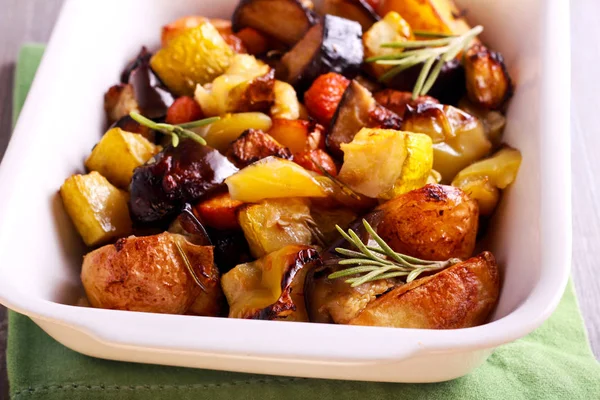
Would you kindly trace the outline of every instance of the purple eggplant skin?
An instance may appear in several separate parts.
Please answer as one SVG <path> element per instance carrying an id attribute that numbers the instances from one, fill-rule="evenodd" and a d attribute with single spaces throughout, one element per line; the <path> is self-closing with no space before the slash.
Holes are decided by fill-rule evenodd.
<path id="1" fill-rule="evenodd" d="M 378 22 L 381 18 L 369 3 L 365 0 L 325 0 L 322 11 L 325 14 L 329 14 L 338 16 L 359 22 L 362 27 L 364 33 L 375 23 Z"/>
<path id="2" fill-rule="evenodd" d="M 140 52 L 127 66 L 121 75 L 121 82 L 124 84 L 132 84 L 136 99 L 142 114 L 148 118 L 153 119 L 160 119 L 165 117 L 168 108 L 174 101 L 174 95 L 170 93 L 150 67 L 150 59 L 153 55 L 143 46 Z"/>
<path id="3" fill-rule="evenodd" d="M 438 99 L 440 103 L 457 106 L 458 102 L 466 93 L 466 86 L 465 71 L 459 59 L 454 59 L 445 63 L 434 85 L 429 91 L 427 95 Z M 401 72 L 385 82 L 385 86 L 396 90 L 412 92 L 419 75 L 422 68 L 422 64 L 418 64 Z"/>
<path id="4" fill-rule="evenodd" d="M 336 72 L 350 79 L 356 77 L 360 71 L 364 53 L 362 41 L 362 28 L 358 22 L 331 15 L 325 15 L 320 23 L 312 27 L 298 44 L 282 57 L 281 70 L 277 73 L 286 77 L 282 78 L 294 86 L 299 95 L 303 95 L 317 77 L 328 72 Z M 312 51 L 310 57 L 306 57 L 305 52 Z M 297 64 L 304 62 L 304 65 Z"/>
<path id="5" fill-rule="evenodd" d="M 208 233 L 214 248 L 214 252 L 215 262 L 222 275 L 240 264 L 253 261 L 253 257 L 251 256 L 248 243 L 242 231 L 238 230 L 229 230 L 225 231 L 208 228 Z"/>
<path id="6" fill-rule="evenodd" d="M 186 203 L 194 204 L 204 196 L 221 187 L 225 179 L 239 170 L 224 156 L 215 149 L 208 146 L 204 146 L 191 139 L 183 139 L 177 147 L 169 146 L 159 153 L 148 163 L 135 169 L 130 186 L 129 210 L 134 226 L 148 226 L 154 224 L 164 224 L 181 211 Z"/>

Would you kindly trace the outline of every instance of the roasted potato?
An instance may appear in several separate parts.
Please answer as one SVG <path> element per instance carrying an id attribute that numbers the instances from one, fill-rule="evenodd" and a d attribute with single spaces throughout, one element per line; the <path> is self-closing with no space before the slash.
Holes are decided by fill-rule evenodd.
<path id="1" fill-rule="evenodd" d="M 66 210 L 86 245 L 93 246 L 106 243 L 114 239 L 130 234 L 132 226 L 127 206 L 128 196 L 127 192 L 122 191 L 115 187 L 104 177 L 95 170 L 86 175 L 74 175 L 68 178 L 61 187 L 60 193 Z"/>
<path id="2" fill-rule="evenodd" d="M 430 136 L 433 142 L 434 157 L 433 168 L 441 174 L 443 183 L 450 183 L 459 171 L 470 164 L 482 158 L 490 152 L 492 145 L 488 139 L 482 123 L 475 117 L 452 106 L 428 103 L 418 105 L 415 109 L 408 108 L 401 128 L 406 131 L 424 133 Z"/>
<path id="3" fill-rule="evenodd" d="M 285 147 L 278 142 L 270 135 L 260 130 L 250 129 L 244 133 L 232 143 L 227 154 L 229 158 L 238 168 L 242 168 L 251 164 L 261 159 L 271 156 L 278 157 L 284 159 L 292 159 L 292 154 L 289 149 Z"/>
<path id="4" fill-rule="evenodd" d="M 377 227 L 377 232 L 394 251 L 427 260 L 441 261 L 453 258 L 465 259 L 471 256 L 475 247 L 479 213 L 477 203 L 461 190 L 451 186 L 429 184 L 423 187 L 394 198 L 378 207 L 383 213 L 382 218 Z"/>
<path id="5" fill-rule="evenodd" d="M 500 195 L 500 190 L 504 189 L 512 183 L 516 177 L 520 166 L 522 157 L 519 151 L 511 148 L 504 148 L 489 158 L 477 162 L 460 171 L 453 181 L 452 185 L 460 188 L 472 198 L 478 202 L 480 214 L 486 216 L 491 215 L 498 203 Z"/>
<path id="6" fill-rule="evenodd" d="M 249 204 L 241 207 L 238 214 L 239 223 L 249 244 L 251 253 L 254 257 L 258 258 L 291 244 L 304 245 L 310 245 L 314 240 L 311 225 L 312 220 L 308 200 L 299 198 L 266 199 L 256 204 Z"/>
<path id="7" fill-rule="evenodd" d="M 208 22 L 204 22 L 193 28 L 185 30 L 170 41 L 151 58 L 151 69 L 156 72 L 164 84 L 177 95 L 192 95 L 197 85 L 201 85 L 211 82 L 218 76 L 224 73 L 229 66 L 233 55 L 233 51 L 220 35 L 213 25 Z"/>
<path id="8" fill-rule="evenodd" d="M 209 146 L 213 147 L 223 153 L 226 152 L 230 143 L 237 139 L 241 134 L 249 129 L 255 129 L 268 132 L 272 125 L 272 120 L 268 115 L 258 112 L 249 112 L 245 113 L 225 114 L 221 119 L 209 125 L 194 130 L 203 137 Z"/>
<path id="9" fill-rule="evenodd" d="M 196 86 L 194 98 L 200 105 L 203 112 L 206 116 L 219 116 L 227 113 L 242 112 L 268 112 L 274 101 L 274 94 L 275 76 L 272 68 L 250 55 L 244 54 L 239 54 L 232 57 L 228 68 L 223 75 L 217 77 L 212 83 Z"/>
<path id="10" fill-rule="evenodd" d="M 448 268 L 434 275 L 418 279 L 408 284 L 398 286 L 373 300 L 354 318 L 347 322 L 351 325 L 358 325 L 426 329 L 454 329 L 472 327 L 484 323 L 498 301 L 500 281 L 496 261 L 491 252 L 484 252 L 479 255 Z"/>
<path id="11" fill-rule="evenodd" d="M 308 322 L 304 298 L 304 285 L 307 272 L 319 264 L 320 260 L 318 253 L 312 248 L 305 246 L 290 245 L 269 254 L 254 262 L 239 265 L 227 273 L 222 278 L 222 287 L 230 306 L 229 318 L 246 318 Z"/>
<path id="12" fill-rule="evenodd" d="M 109 125 L 124 117 L 129 115 L 132 112 L 139 112 L 139 105 L 136 99 L 132 84 L 119 84 L 111 87 L 109 89 L 105 94 L 104 99 L 104 107 Z"/>
<path id="13" fill-rule="evenodd" d="M 187 242 L 182 236 L 168 233 L 163 233 L 158 235 L 141 237 L 132 236 L 121 239 L 113 245 L 107 245 L 91 252 L 84 257 L 81 278 L 89 301 L 92 307 L 124 310 L 176 314 L 182 314 L 187 312 L 215 316 L 220 315 L 222 311 L 222 292 L 219 282 L 219 274 L 214 264 L 212 247 L 198 246 Z M 202 287 L 196 282 L 186 264 L 186 258 Z"/>
<path id="14" fill-rule="evenodd" d="M 118 120 L 111 125 L 110 124 L 109 130 L 115 128 L 119 128 L 124 131 L 134 133 L 140 134 L 145 138 L 152 143 L 156 143 L 157 136 L 155 131 L 145 126 L 140 124 L 128 115 Z"/>
<path id="15" fill-rule="evenodd" d="M 219 193 L 199 203 L 194 207 L 203 223 L 213 228 L 223 230 L 232 230 L 239 229 L 240 227 L 237 216 L 237 210 L 245 203 L 231 199 L 230 193 Z"/>
<path id="16" fill-rule="evenodd" d="M 356 192 L 374 198 L 388 199 L 417 188 L 425 184 L 433 163 L 433 154 L 431 140 L 427 135 L 391 130 L 362 128 L 350 143 L 341 144 L 341 148 L 344 153 L 344 162 L 340 171 L 338 178 Z"/>
<path id="17" fill-rule="evenodd" d="M 300 166 L 291 161 L 275 157 L 267 157 L 243 169 L 226 179 L 226 184 L 233 199 L 245 202 L 256 202 L 264 199 L 301 197 L 327 197 L 326 193 L 313 175 Z"/>
<path id="18" fill-rule="evenodd" d="M 336 176 L 338 173 L 336 164 L 333 160 L 324 150 L 318 149 L 294 154 L 294 162 L 295 162 L 303 167 L 307 170 L 314 172 L 321 175 L 324 175 L 323 171 L 332 176 Z"/>
<path id="19" fill-rule="evenodd" d="M 343 207 L 327 208 L 316 205 L 311 205 L 311 215 L 315 223 L 322 240 L 324 241 L 324 244 L 329 244 L 339 237 L 339 234 L 336 228 L 336 225 L 341 227 L 342 229 L 346 229 L 359 215 L 353 210 L 349 208 Z"/>
<path id="20" fill-rule="evenodd" d="M 124 189 L 128 188 L 132 178 L 134 169 L 144 164 L 152 157 L 159 152 L 160 148 L 156 146 L 139 134 L 124 131 L 119 128 L 114 128 L 106 132 L 98 144 L 93 148 L 92 152 L 85 162 L 87 169 L 91 171 L 96 171 L 108 179 L 111 183 L 120 188 Z"/>
<path id="21" fill-rule="evenodd" d="M 508 73 L 501 54 L 490 50 L 482 44 L 476 43 L 465 52 L 463 59 L 465 70 L 467 94 L 472 103 L 487 109 L 501 109 L 508 99 L 511 97 L 513 89 L 512 81 Z"/>
<path id="22" fill-rule="evenodd" d="M 449 34 L 460 34 L 464 33 L 470 29 L 469 25 L 465 21 L 462 13 L 455 4 L 453 0 L 382 0 L 377 10 L 380 15 L 384 15 L 391 11 L 397 12 L 406 20 L 413 30 L 417 30 Z"/>
<path id="23" fill-rule="evenodd" d="M 293 120 L 297 120 L 300 116 L 300 105 L 294 88 L 289 84 L 282 81 L 276 80 L 273 87 L 274 97 L 273 104 L 270 109 L 270 114 L 273 118 Z"/>

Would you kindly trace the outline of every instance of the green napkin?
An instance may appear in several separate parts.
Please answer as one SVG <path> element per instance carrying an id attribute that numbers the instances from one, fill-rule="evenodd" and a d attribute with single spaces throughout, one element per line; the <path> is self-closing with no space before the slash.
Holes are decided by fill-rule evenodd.
<path id="1" fill-rule="evenodd" d="M 117 362 L 91 358 L 69 350 L 52 339 L 25 316 L 10 311 L 7 359 L 11 398 L 16 399 L 210 399 L 309 399 L 313 398 L 334 399 L 442 399 L 591 399 L 600 397 L 600 367 L 591 352 L 571 281 L 558 308 L 544 325 L 525 338 L 499 348 L 485 364 L 469 375 L 449 382 L 430 384 L 400 384 L 353 382 L 264 376 L 194 369 L 168 367 Z M 20 109 L 43 52 L 43 47 L 28 45 L 23 48 L 19 57 L 15 81 L 15 116 Z"/>

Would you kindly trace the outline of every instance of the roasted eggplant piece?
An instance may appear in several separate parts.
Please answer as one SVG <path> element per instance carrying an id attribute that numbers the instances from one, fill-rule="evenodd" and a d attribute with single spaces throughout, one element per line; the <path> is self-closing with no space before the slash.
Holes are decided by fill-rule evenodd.
<path id="1" fill-rule="evenodd" d="M 318 17 L 312 9 L 312 2 L 304 0 L 241 0 L 234 12 L 232 19 L 233 31 L 237 32 L 247 27 L 255 29 L 284 43 L 289 46 L 296 44 L 310 28 L 318 21 Z"/>
<path id="2" fill-rule="evenodd" d="M 453 59 L 445 63 L 442 68 L 439 75 L 434 84 L 427 94 L 437 99 L 443 104 L 456 105 L 466 92 L 465 73 L 464 68 L 459 59 Z M 424 64 L 418 64 L 403 71 L 397 74 L 385 82 L 386 86 L 395 90 L 412 92 Z"/>
<path id="3" fill-rule="evenodd" d="M 165 116 L 168 108 L 174 101 L 174 97 L 155 74 L 150 67 L 150 61 L 152 54 L 143 46 L 141 51 L 133 61 L 126 67 L 121 76 L 121 83 L 131 85 L 139 108 L 139 112 L 148 118 L 153 119 L 161 118 Z"/>
<path id="4" fill-rule="evenodd" d="M 283 146 L 279 143 L 271 136 L 263 131 L 251 129 L 244 133 L 232 143 L 227 154 L 230 160 L 239 168 L 243 168 L 261 159 L 271 156 L 287 159 L 292 159 L 292 154 L 289 149 Z"/>
<path id="5" fill-rule="evenodd" d="M 198 246 L 190 243 L 182 236 L 165 232 L 159 235 L 139 237 L 132 236 L 121 239 L 113 245 L 106 245 L 84 256 L 81 277 L 89 302 L 93 307 L 124 310 L 176 314 L 193 313 L 201 315 L 217 316 L 221 314 L 223 303 L 223 295 L 219 282 L 219 273 L 213 261 L 213 251 L 211 246 Z"/>
<path id="6" fill-rule="evenodd" d="M 477 43 L 467 50 L 464 56 L 464 65 L 465 69 L 467 94 L 472 103 L 487 109 L 501 109 L 506 102 L 511 97 L 513 90 L 513 86 L 512 81 L 508 73 L 501 54 L 490 50 L 481 43 Z"/>
<path id="7" fill-rule="evenodd" d="M 180 211 L 184 203 L 195 203 L 205 195 L 219 187 L 227 177 L 235 173 L 237 169 L 227 158 L 211 147 L 202 145 L 190 139 L 181 141 L 177 147 L 170 146 L 158 153 L 150 163 L 135 169 L 131 183 L 129 208 L 134 223 L 142 225 L 155 223 L 159 224 Z"/>
<path id="8" fill-rule="evenodd" d="M 397 197 L 379 206 L 377 210 L 382 211 L 381 220 L 377 226 L 377 233 L 394 251 L 422 259 L 436 261 L 441 261 L 453 258 L 465 259 L 471 256 L 475 247 L 479 213 L 477 202 L 469 197 L 465 192 L 455 187 L 435 184 L 430 184 Z"/>
<path id="9" fill-rule="evenodd" d="M 181 213 L 170 225 L 168 229 L 169 233 L 181 235 L 189 242 L 195 245 L 206 246 L 211 246 L 212 242 L 205 227 L 198 217 L 197 218 L 193 208 L 189 205 L 185 205 Z"/>
<path id="10" fill-rule="evenodd" d="M 331 122 L 329 133 L 326 140 L 327 146 L 332 155 L 340 159 L 343 155 L 340 148 L 341 143 L 350 143 L 356 134 L 361 129 L 365 127 L 373 128 L 378 127 L 388 129 L 399 129 L 401 125 L 401 120 L 396 114 L 391 111 L 386 109 L 377 103 L 370 92 L 363 86 L 354 79 L 345 91 Z"/>
<path id="11" fill-rule="evenodd" d="M 491 252 L 483 252 L 477 256 L 448 268 L 432 276 L 423 277 L 408 284 L 398 286 L 373 300 L 354 318 L 347 322 L 352 325 L 357 325 L 425 329 L 456 329 L 476 326 L 485 322 L 498 301 L 500 281 L 496 261 Z"/>
<path id="12" fill-rule="evenodd" d="M 375 23 L 381 19 L 378 14 L 366 0 L 325 0 L 321 12 L 323 14 L 329 14 L 337 16 L 358 22 L 361 26 L 364 33 Z"/>
<path id="13" fill-rule="evenodd" d="M 363 59 L 362 32 L 360 25 L 356 22 L 330 15 L 325 15 L 320 23 L 312 27 L 300 41 L 287 53 L 281 59 L 281 68 L 277 71 L 281 79 L 293 85 L 299 94 L 303 94 L 318 76 L 330 72 L 335 72 L 352 79 L 359 73 L 361 64 Z"/>
<path id="14" fill-rule="evenodd" d="M 289 245 L 254 262 L 239 265 L 227 273 L 222 278 L 222 287 L 230 307 L 229 318 L 244 318 L 309 322 L 305 306 L 304 289 L 306 274 L 320 263 L 320 258 L 317 251 L 307 246 Z"/>
<path id="15" fill-rule="evenodd" d="M 408 107 L 402 126 L 403 130 L 413 132 L 425 133 L 432 138 L 434 151 L 434 163 L 433 168 L 441 174 L 443 183 L 449 183 L 456 175 L 463 168 L 487 155 L 493 147 L 486 135 L 483 125 L 477 118 L 452 106 L 428 103 L 418 105 L 415 109 Z"/>
<path id="16" fill-rule="evenodd" d="M 236 266 L 243 263 L 249 262 L 254 259 L 251 255 L 248 243 L 242 231 L 240 230 L 218 230 L 209 228 L 208 230 L 214 249 L 215 262 L 218 268 L 221 273 L 226 273 Z"/>
<path id="17" fill-rule="evenodd" d="M 406 111 L 407 105 L 414 109 L 420 104 L 428 103 L 439 104 L 438 100 L 430 96 L 420 96 L 415 100 L 412 99 L 412 92 L 406 92 L 390 89 L 384 89 L 373 94 L 374 99 L 381 105 L 397 114 L 401 118 L 403 118 Z"/>

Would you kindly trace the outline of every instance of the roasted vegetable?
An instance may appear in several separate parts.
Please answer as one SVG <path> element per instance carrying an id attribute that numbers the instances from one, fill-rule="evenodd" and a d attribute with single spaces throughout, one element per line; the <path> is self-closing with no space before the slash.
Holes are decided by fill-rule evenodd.
<path id="1" fill-rule="evenodd" d="M 304 103 L 311 116 L 324 126 L 329 126 L 344 93 L 350 83 L 348 79 L 341 75 L 333 72 L 331 72 L 320 76 L 315 80 L 306 92 L 304 96 Z"/>
<path id="2" fill-rule="evenodd" d="M 449 268 L 432 276 L 423 277 L 408 284 L 398 286 L 373 300 L 354 318 L 347 322 L 352 325 L 380 326 L 404 328 L 433 329 L 454 329 L 471 327 L 484 323 L 498 301 L 500 281 L 496 261 L 491 252 L 484 252 L 479 255 Z"/>
<path id="3" fill-rule="evenodd" d="M 104 108 L 108 122 L 111 124 L 124 117 L 129 115 L 132 112 L 139 112 L 139 108 L 132 85 L 128 84 L 119 84 L 111 87 L 109 89 L 104 96 Z"/>
<path id="4" fill-rule="evenodd" d="M 128 194 L 116 188 L 105 178 L 97 172 L 93 171 L 86 175 L 73 175 L 64 182 L 60 189 L 62 201 L 67 212 L 86 245 L 93 246 L 106 243 L 114 239 L 131 233 L 131 222 L 127 208 Z"/>
<path id="5" fill-rule="evenodd" d="M 91 171 L 97 171 L 109 180 L 114 185 L 123 189 L 128 189 L 135 168 L 144 164 L 159 151 L 158 147 L 151 143 L 141 135 L 124 131 L 119 128 L 114 128 L 107 131 L 100 141 L 94 148 L 92 152 L 85 162 L 86 168 Z"/>
<path id="6" fill-rule="evenodd" d="M 205 225 L 200 221 L 196 215 L 196 209 L 193 209 L 191 205 L 186 205 L 174 221 L 169 225 L 168 230 L 169 233 L 180 235 L 184 237 L 189 242 L 196 245 L 205 246 L 211 246 L 212 242 Z"/>
<path id="7" fill-rule="evenodd" d="M 512 82 L 505 65 L 501 54 L 490 50 L 482 44 L 477 43 L 467 50 L 464 55 L 463 62 L 465 69 L 467 94 L 472 103 L 488 109 L 500 109 L 510 97 L 513 91 Z"/>
<path id="8" fill-rule="evenodd" d="M 201 145 L 195 141 L 188 139 L 180 142 L 177 147 L 169 146 L 154 157 L 154 162 L 137 168 L 134 172 L 130 188 L 130 210 L 133 221 L 138 224 L 159 223 L 179 212 L 185 203 L 195 203 L 205 195 L 219 187 L 225 179 L 238 170 L 227 158 L 211 147 Z"/>
<path id="9" fill-rule="evenodd" d="M 393 112 L 384 108 L 375 101 L 371 93 L 364 87 L 355 80 L 353 80 L 345 91 L 332 120 L 327 138 L 326 137 L 327 146 L 332 155 L 338 158 L 342 158 L 343 154 L 340 148 L 341 143 L 348 143 L 352 141 L 356 133 L 365 127 L 373 128 L 377 127 L 389 129 L 399 129 L 401 124 L 401 119 Z"/>
<path id="10" fill-rule="evenodd" d="M 272 125 L 272 121 L 270 117 L 262 113 L 256 112 L 229 114 L 221 117 L 221 119 L 207 126 L 202 127 L 194 130 L 206 140 L 207 144 L 222 152 L 226 152 L 230 144 L 240 136 L 241 134 L 249 129 L 253 129 L 265 131 L 269 131 Z"/>
<path id="11" fill-rule="evenodd" d="M 186 241 L 182 236 L 168 233 L 163 233 L 158 235 L 139 237 L 132 236 L 121 239 L 115 244 L 102 247 L 86 255 L 83 262 L 81 277 L 90 304 L 95 307 L 102 308 L 161 313 L 180 314 L 188 312 L 214 316 L 221 315 L 223 295 L 219 282 L 219 274 L 214 264 L 212 247 L 197 246 Z M 194 280 L 198 279 L 203 288 Z"/>
<path id="12" fill-rule="evenodd" d="M 249 248 L 246 238 L 241 230 L 217 230 L 209 229 L 210 238 L 214 247 L 215 261 L 220 272 L 225 273 L 238 265 L 253 260 Z"/>
<path id="13" fill-rule="evenodd" d="M 444 63 L 436 80 L 432 87 L 427 93 L 427 95 L 435 98 L 443 104 L 455 105 L 466 94 L 465 77 L 464 69 L 459 59 L 453 59 Z M 417 82 L 420 73 L 423 67 L 422 62 L 397 74 L 385 82 L 386 86 L 395 90 L 412 92 Z"/>
<path id="14" fill-rule="evenodd" d="M 362 128 L 355 136 L 352 142 L 340 145 L 344 155 L 344 161 L 338 178 L 356 192 L 374 198 L 388 199 L 425 185 L 433 164 L 433 154 L 431 140 L 427 135 L 391 130 Z"/>
<path id="15" fill-rule="evenodd" d="M 487 138 L 482 124 L 477 118 L 451 106 L 427 103 L 418 105 L 416 109 L 409 108 L 406 113 L 402 127 L 405 131 L 424 133 L 430 136 L 433 140 L 434 158 L 433 168 L 442 175 L 442 182 L 449 183 L 462 168 L 483 157 L 491 150 L 491 143 Z"/>
<path id="16" fill-rule="evenodd" d="M 151 66 L 168 88 L 178 95 L 192 95 L 197 84 L 204 84 L 212 81 L 218 76 L 224 73 L 230 63 L 233 52 L 211 23 L 205 22 L 196 27 L 186 30 L 174 38 L 163 48 L 158 51 L 151 59 Z"/>
<path id="17" fill-rule="evenodd" d="M 238 54 L 233 57 L 229 67 L 224 74 L 218 77 L 211 83 L 204 85 L 198 85 L 195 90 L 195 99 L 200 105 L 203 112 L 206 116 L 215 116 L 235 112 L 244 112 L 259 111 L 268 112 L 275 99 L 274 90 L 275 81 L 274 72 L 270 67 L 250 55 Z"/>
<path id="18" fill-rule="evenodd" d="M 121 118 L 115 122 L 111 126 L 110 124 L 109 130 L 115 128 L 119 128 L 124 131 L 139 134 L 145 138 L 152 143 L 155 143 L 156 137 L 155 131 L 154 131 L 147 127 L 140 124 L 128 115 Z"/>
<path id="19" fill-rule="evenodd" d="M 286 44 L 291 46 L 298 42 L 311 26 L 317 22 L 318 18 L 316 14 L 312 11 L 312 2 L 303 0 L 241 0 L 234 13 L 232 19 L 234 32 L 237 32 L 244 28 L 248 27 L 253 28 Z"/>
<path id="20" fill-rule="evenodd" d="M 369 30 L 363 35 L 363 40 L 365 55 L 365 59 L 372 57 L 385 56 L 393 54 L 398 54 L 399 50 L 396 48 L 386 48 L 381 46 L 386 43 L 399 42 L 413 39 L 412 29 L 405 20 L 396 12 L 393 11 L 386 14 L 384 18 L 380 21 L 371 26 Z M 374 77 L 378 78 L 393 67 L 374 63 L 370 63 L 365 66 Z"/>
<path id="21" fill-rule="evenodd" d="M 260 32 L 255 29 L 251 28 L 243 28 L 235 34 L 242 42 L 248 53 L 254 55 L 261 55 L 265 53 L 269 50 L 269 38 Z"/>
<path id="22" fill-rule="evenodd" d="M 130 62 L 121 75 L 121 83 L 131 85 L 135 99 L 138 105 L 138 109 L 133 111 L 137 111 L 148 118 L 154 119 L 163 118 L 166 114 L 168 107 L 173 103 L 174 99 L 172 95 L 158 78 L 150 67 L 150 62 L 152 55 L 144 46 L 134 60 Z"/>
<path id="23" fill-rule="evenodd" d="M 245 167 L 261 159 L 271 156 L 287 159 L 292 159 L 292 154 L 289 149 L 283 146 L 272 137 L 263 131 L 251 129 L 244 133 L 232 143 L 230 149 L 227 154 L 230 160 L 239 168 Z"/>
<path id="24" fill-rule="evenodd" d="M 420 104 L 428 103 L 439 104 L 439 103 L 435 98 L 428 96 L 420 96 L 415 100 L 412 99 L 412 92 L 406 92 L 390 89 L 385 89 L 374 93 L 373 97 L 379 104 L 395 113 L 401 118 L 403 119 L 407 106 L 409 106 L 414 109 Z"/>
<path id="25" fill-rule="evenodd" d="M 314 242 L 309 204 L 308 200 L 300 198 L 280 198 L 264 200 L 256 204 L 249 204 L 240 208 L 238 215 L 239 223 L 249 244 L 251 253 L 254 257 L 258 258 L 291 244 L 308 245 Z"/>
<path id="26" fill-rule="evenodd" d="M 300 104 L 296 95 L 294 88 L 290 85 L 288 83 L 276 80 L 273 89 L 274 99 L 273 104 L 270 109 L 270 114 L 273 118 L 295 120 L 300 117 Z"/>
<path id="27" fill-rule="evenodd" d="M 361 25 L 363 32 L 367 31 L 373 24 L 380 20 L 379 16 L 370 4 L 365 0 L 325 0 L 321 12 L 324 14 L 329 14 L 345 18 L 350 20 L 357 21 Z"/>
<path id="28" fill-rule="evenodd" d="M 321 186 L 309 172 L 293 162 L 275 157 L 267 157 L 243 169 L 226 179 L 226 184 L 233 199 L 246 202 L 255 202 L 263 199 L 301 197 L 325 197 L 326 195 Z"/>
<path id="29" fill-rule="evenodd" d="M 297 153 L 324 148 L 325 135 L 323 126 L 313 121 L 299 120 L 273 119 L 273 124 L 271 128 L 268 132 L 273 138 L 283 145 L 290 149 L 293 153 Z"/>
<path id="30" fill-rule="evenodd" d="M 162 27 L 161 36 L 161 46 L 164 47 L 168 46 L 169 42 L 185 31 L 196 27 L 204 23 L 210 23 L 214 26 L 221 36 L 237 54 L 245 52 L 245 47 L 241 39 L 233 35 L 231 23 L 230 21 L 222 19 L 210 19 L 200 16 L 185 16 L 174 21 Z"/>
<path id="31" fill-rule="evenodd" d="M 348 78 L 353 78 L 358 74 L 363 58 L 363 49 L 361 40 L 362 32 L 360 25 L 356 22 L 326 14 L 320 23 L 312 27 L 300 41 L 287 53 L 281 59 L 282 68 L 278 72 L 282 79 L 294 86 L 298 93 L 304 93 L 318 76 L 330 72 L 336 72 Z"/>
<path id="32" fill-rule="evenodd" d="M 379 206 L 378 210 L 383 211 L 381 220 L 377 227 L 377 232 L 382 238 L 394 251 L 427 260 L 441 261 L 453 258 L 465 259 L 471 256 L 474 249 L 478 223 L 478 207 L 476 202 L 460 189 L 450 186 L 429 184 L 423 187 L 397 197 Z"/>
<path id="33" fill-rule="evenodd" d="M 317 150 L 312 150 L 294 154 L 294 161 L 306 169 L 321 175 L 323 175 L 323 171 L 332 176 L 336 176 L 338 172 L 336 164 L 333 160 L 324 150 L 316 149 Z"/>
<path id="34" fill-rule="evenodd" d="M 237 216 L 237 210 L 245 203 L 231 199 L 230 193 L 220 193 L 212 197 L 199 203 L 194 207 L 203 223 L 210 227 L 221 230 L 232 230 L 240 228 Z"/>
<path id="35" fill-rule="evenodd" d="M 181 124 L 202 119 L 204 116 L 202 110 L 198 104 L 193 98 L 186 96 L 182 96 L 177 98 L 167 111 L 166 118 L 166 122 L 170 124 Z"/>
<path id="36" fill-rule="evenodd" d="M 458 105 L 461 110 L 478 118 L 483 124 L 486 136 L 492 144 L 493 148 L 497 148 L 501 145 L 503 132 L 506 124 L 506 117 L 501 112 L 487 109 L 475 105 L 465 98 L 463 98 Z"/>
<path id="37" fill-rule="evenodd" d="M 335 226 L 339 226 L 343 229 L 346 229 L 358 216 L 355 211 L 345 207 L 327 208 L 315 205 L 311 205 L 311 214 L 320 235 L 325 244 L 329 244 L 339 237 L 339 234 Z"/>
<path id="38" fill-rule="evenodd" d="M 522 157 L 519 151 L 511 148 L 504 148 L 489 158 L 477 162 L 471 165 L 459 172 L 452 182 L 452 185 L 460 188 L 472 198 L 478 202 L 481 215 L 491 215 L 499 200 L 499 189 L 504 189 L 514 181 L 518 172 L 521 162 Z"/>
<path id="39" fill-rule="evenodd" d="M 406 20 L 413 30 L 427 31 L 435 33 L 456 34 L 462 34 L 470 29 L 463 17 L 464 15 L 456 6 L 452 0 L 383 0 L 377 10 L 380 15 L 384 15 L 391 11 L 397 12 Z"/>
<path id="40" fill-rule="evenodd" d="M 308 322 L 304 298 L 304 285 L 307 272 L 320 263 L 319 255 L 314 249 L 304 246 L 290 245 L 270 254 L 254 262 L 240 265 L 230 271 L 222 277 L 222 286 L 230 307 L 229 317 Z"/>

